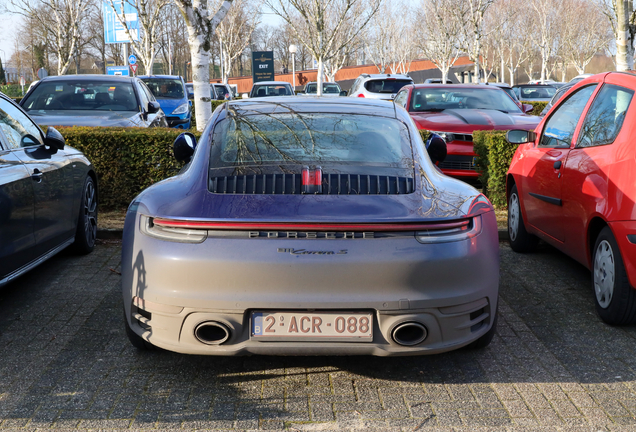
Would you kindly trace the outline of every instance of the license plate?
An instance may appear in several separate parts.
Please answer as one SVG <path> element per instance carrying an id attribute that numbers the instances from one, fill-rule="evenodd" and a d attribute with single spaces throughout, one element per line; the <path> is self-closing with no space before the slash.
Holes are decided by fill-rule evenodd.
<path id="1" fill-rule="evenodd" d="M 321 312 L 253 312 L 251 322 L 252 338 L 260 340 L 292 340 L 315 341 L 349 341 L 370 342 L 373 338 L 373 321 L 371 313 Z"/>

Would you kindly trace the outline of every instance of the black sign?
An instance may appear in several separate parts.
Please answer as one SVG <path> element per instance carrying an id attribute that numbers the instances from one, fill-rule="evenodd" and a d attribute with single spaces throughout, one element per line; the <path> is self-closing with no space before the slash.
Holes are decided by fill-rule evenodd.
<path id="1" fill-rule="evenodd" d="M 252 52 L 252 68 L 253 82 L 255 83 L 265 81 L 274 81 L 274 60 L 273 51 Z"/>

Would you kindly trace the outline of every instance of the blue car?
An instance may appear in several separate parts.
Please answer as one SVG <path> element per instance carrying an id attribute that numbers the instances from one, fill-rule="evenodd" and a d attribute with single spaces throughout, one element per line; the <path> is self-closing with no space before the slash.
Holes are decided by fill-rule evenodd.
<path id="1" fill-rule="evenodd" d="M 188 99 L 184 81 L 182 77 L 178 76 L 164 75 L 157 75 L 155 76 L 140 76 L 139 78 L 150 88 L 165 114 L 169 127 L 185 129 L 189 129 L 191 124 L 191 103 Z"/>
<path id="2" fill-rule="evenodd" d="M 179 174 L 149 187 L 134 199 L 128 210 L 123 235 L 121 268 L 126 332 L 132 344 L 141 349 L 161 348 L 181 353 L 204 355 L 375 355 L 380 356 L 434 354 L 466 346 L 483 347 L 489 344 L 496 330 L 499 271 L 499 243 L 494 209 L 485 197 L 468 184 L 446 176 L 434 165 L 446 156 L 446 142 L 435 134 L 425 144 L 407 111 L 391 102 L 359 98 L 324 98 L 283 96 L 224 102 L 215 110 L 197 144 L 193 134 L 183 133 L 173 143 L 175 159 L 187 163 Z"/>

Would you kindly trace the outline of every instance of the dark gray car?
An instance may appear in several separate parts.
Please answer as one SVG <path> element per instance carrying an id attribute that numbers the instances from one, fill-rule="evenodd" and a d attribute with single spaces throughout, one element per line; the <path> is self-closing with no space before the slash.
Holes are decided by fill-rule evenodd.
<path id="1" fill-rule="evenodd" d="M 152 93 L 141 79 L 130 77 L 121 77 L 97 75 L 63 75 L 44 78 L 31 88 L 20 104 L 39 125 L 70 126 L 148 127 L 168 127 L 165 115 Z"/>
<path id="2" fill-rule="evenodd" d="M 97 217 L 97 178 L 90 162 L 80 151 L 64 145 L 64 139 L 58 131 L 49 126 L 45 136 L 41 130 L 18 105 L 0 93 L 0 287 L 72 244 L 79 253 L 89 253 L 95 245 Z"/>

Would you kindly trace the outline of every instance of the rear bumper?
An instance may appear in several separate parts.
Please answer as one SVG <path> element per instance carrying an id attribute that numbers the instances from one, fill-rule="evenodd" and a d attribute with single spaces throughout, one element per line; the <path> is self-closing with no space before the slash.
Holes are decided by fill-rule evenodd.
<path id="1" fill-rule="evenodd" d="M 617 241 L 621 254 L 630 285 L 634 288 L 636 288 L 636 221 L 622 221 L 620 222 L 611 222 L 610 227 Z"/>
<path id="2" fill-rule="evenodd" d="M 480 337 L 491 327 L 497 305 L 499 274 L 499 254 L 496 222 L 493 212 L 482 215 L 482 232 L 471 239 L 439 244 L 420 244 L 415 238 L 326 240 L 288 239 L 235 239 L 209 238 L 200 244 L 165 242 L 148 237 L 133 228 L 140 222 L 129 213 L 126 223 L 122 256 L 122 288 L 127 320 L 133 331 L 156 346 L 180 353 L 218 355 L 268 354 L 273 355 L 408 355 L 431 354 L 452 350 L 468 344 Z M 309 311 L 367 311 L 373 314 L 374 339 L 369 342 L 266 342 L 251 338 L 251 311 Z M 412 347 L 401 346 L 392 340 L 391 333 L 395 325 L 413 320 L 426 326 L 428 336 L 424 341 Z M 195 327 L 207 321 L 219 322 L 230 329 L 230 338 L 221 345 L 205 345 L 194 336 Z M 280 252 L 290 248 L 312 250 L 347 250 L 345 255 L 295 255 Z"/>

